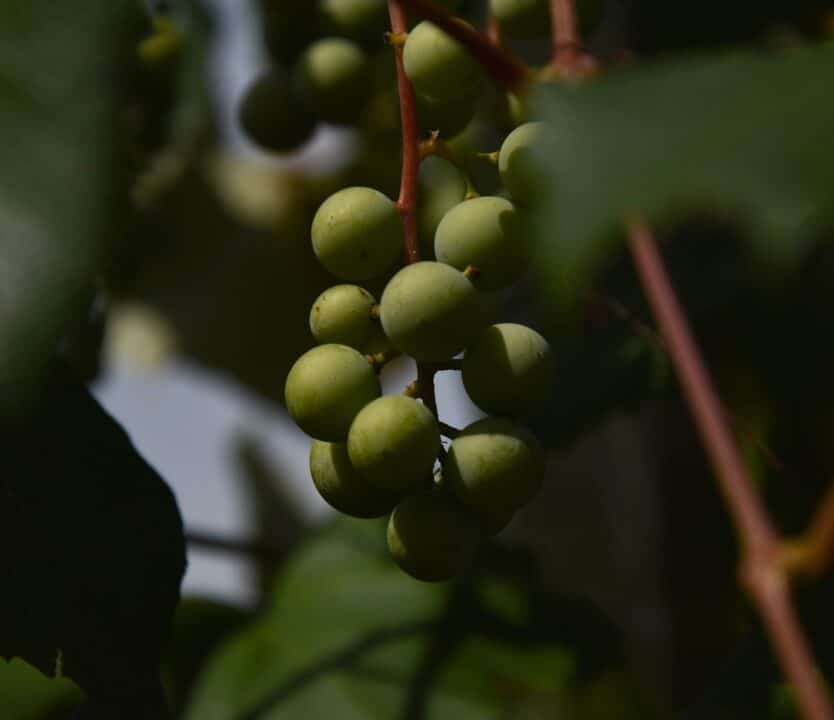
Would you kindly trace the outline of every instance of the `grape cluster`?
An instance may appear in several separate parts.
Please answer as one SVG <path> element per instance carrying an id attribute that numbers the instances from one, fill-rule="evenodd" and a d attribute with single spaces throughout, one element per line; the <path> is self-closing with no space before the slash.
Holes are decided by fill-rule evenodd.
<path id="1" fill-rule="evenodd" d="M 403 222 L 397 202 L 373 187 L 347 186 L 331 194 L 320 205 L 311 223 L 312 250 L 323 267 L 339 281 L 316 298 L 309 315 L 310 330 L 318 345 L 297 359 L 286 380 L 285 399 L 289 414 L 313 440 L 309 463 L 313 482 L 323 499 L 342 513 L 361 518 L 388 517 L 388 544 L 392 556 L 403 570 L 422 581 L 447 580 L 467 567 L 482 540 L 500 531 L 538 491 L 544 475 L 544 454 L 536 438 L 519 423 L 546 393 L 555 369 L 549 343 L 534 329 L 515 323 L 492 323 L 486 297 L 517 282 L 527 270 L 526 209 L 541 185 L 536 161 L 554 140 L 548 125 L 527 122 L 508 134 L 497 156 L 503 191 L 481 197 L 453 158 L 426 157 L 421 164 L 420 183 L 443 175 L 448 188 L 421 207 L 418 219 L 425 260 L 403 265 Z M 298 50 L 291 70 L 274 70 L 255 82 L 241 105 L 241 123 L 252 139 L 273 150 L 299 140 L 314 122 L 355 123 L 365 88 L 366 46 L 386 21 L 386 3 L 369 0 L 331 0 L 299 5 L 287 12 L 314 12 L 332 37 L 319 37 Z M 480 74 L 478 66 L 457 42 L 429 22 L 418 22 L 401 42 L 404 69 L 415 90 L 420 126 L 453 136 L 473 117 Z M 458 431 L 439 421 L 431 401 L 435 371 L 459 369 L 466 394 L 488 416 Z M 387 362 L 400 354 L 418 362 L 418 380 L 400 395 L 383 395 L 379 377 Z"/>

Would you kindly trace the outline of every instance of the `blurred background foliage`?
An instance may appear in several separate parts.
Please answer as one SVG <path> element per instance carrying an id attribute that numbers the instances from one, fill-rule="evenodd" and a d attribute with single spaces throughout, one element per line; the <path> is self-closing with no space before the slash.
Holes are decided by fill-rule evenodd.
<path id="1" fill-rule="evenodd" d="M 394 197 L 399 181 L 399 124 L 384 23 L 356 31 L 372 56 L 371 98 L 357 128 L 344 136 L 338 157 L 313 168 L 297 156 L 279 162 L 236 151 L 223 141 L 221 114 L 210 92 L 206 60 L 214 38 L 210 17 L 196 0 L 149 7 L 132 1 L 52 3 L 32 0 L 0 8 L 0 271 L 4 280 L 0 308 L 0 406 L 10 471 L 3 476 L 3 584 L 31 578 L 0 602 L 0 715 L 12 719 L 158 716 L 159 706 L 135 701 L 136 692 L 165 693 L 174 716 L 195 720 L 314 717 L 335 718 L 792 718 L 796 713 L 755 617 L 737 586 L 735 540 L 617 228 L 623 215 L 640 210 L 658 222 L 666 261 L 732 418 L 739 442 L 777 524 L 788 535 L 801 532 L 834 472 L 834 253 L 831 242 L 834 188 L 833 4 L 819 0 L 741 4 L 614 0 L 580 4 L 593 52 L 617 65 L 597 83 L 542 87 L 529 110 L 557 127 L 560 145 L 541 167 L 550 201 L 532 209 L 537 271 L 523 287 L 495 298 L 500 319 L 531 319 L 547 332 L 559 356 L 558 381 L 533 426 L 551 449 L 546 489 L 481 555 L 471 572 L 454 583 L 431 587 L 411 581 L 387 559 L 378 523 L 341 520 L 311 526 L 295 511 L 281 476 L 245 437 L 238 446 L 242 485 L 251 501 L 259 597 L 252 609 L 195 597 L 181 599 L 162 647 L 177 588 L 182 535 L 163 487 L 158 506 L 137 505 L 149 488 L 136 480 L 138 456 L 80 386 L 99 375 L 102 339 L 128 336 L 132 309 L 141 308 L 143 334 L 120 347 L 151 359 L 176 351 L 280 405 L 285 373 L 311 343 L 306 317 L 313 299 L 333 281 L 315 262 L 307 233 L 314 211 L 328 194 L 350 183 L 376 187 Z M 513 122 L 506 97 L 484 84 L 475 119 L 451 142 L 482 194 L 499 190 L 498 173 L 476 154 L 495 150 Z M 328 31 L 312 2 L 262 0 L 258 27 L 271 62 L 287 67 L 310 39 Z M 834 677 L 834 580 L 830 577 L 796 588 L 802 619 L 828 681 Z M 137 607 L 96 628 L 114 641 L 82 643 L 68 628 L 89 632 L 78 589 L 99 589 L 104 605 L 135 582 L 159 588 L 148 613 Z M 421 168 L 421 234 L 425 243 L 444 211 L 467 191 L 461 174 L 435 161 Z M 104 544 L 128 521 L 150 528 L 118 551 L 126 564 L 104 582 L 83 541 L 48 559 L 81 526 Z M 510 36 L 506 41 L 533 63 L 547 56 L 546 42 Z M 31 480 L 47 478 L 24 514 L 11 502 Z M 173 559 L 163 576 L 137 565 L 154 551 Z M 142 653 L 121 652 L 152 625 L 157 632 Z M 458 7 L 472 23 L 484 23 L 483 2 Z M 161 656 L 162 686 L 151 686 Z"/>

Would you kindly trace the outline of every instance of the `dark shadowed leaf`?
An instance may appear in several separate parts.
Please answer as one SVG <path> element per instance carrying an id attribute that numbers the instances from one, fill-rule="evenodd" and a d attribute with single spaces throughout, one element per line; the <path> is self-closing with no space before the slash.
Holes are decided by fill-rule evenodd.
<path id="1" fill-rule="evenodd" d="M 0 480 L 0 539 L 3 549 L 0 559 L 0 657 L 21 657 L 48 675 L 56 674 L 56 667 L 79 685 L 99 714 L 88 717 L 153 718 L 160 716 L 159 659 L 177 600 L 185 562 L 181 519 L 173 495 L 158 474 L 137 454 L 123 430 L 106 414 L 83 386 L 58 370 L 46 386 L 48 400 L 25 421 L 1 426 L 0 443 L 4 465 Z"/>
<path id="2" fill-rule="evenodd" d="M 537 115 L 555 125 L 559 142 L 545 161 L 550 203 L 537 209 L 537 248 L 546 300 L 572 305 L 591 281 L 591 274 L 622 239 L 622 219 L 640 212 L 657 223 L 677 219 L 694 209 L 710 208 L 733 216 L 748 229 L 751 245 L 764 261 L 777 265 L 797 261 L 822 225 L 834 218 L 834 94 L 830 90 L 834 67 L 834 44 L 828 44 L 757 55 L 744 53 L 670 61 L 610 72 L 610 76 L 581 88 L 547 87 L 537 98 Z"/>

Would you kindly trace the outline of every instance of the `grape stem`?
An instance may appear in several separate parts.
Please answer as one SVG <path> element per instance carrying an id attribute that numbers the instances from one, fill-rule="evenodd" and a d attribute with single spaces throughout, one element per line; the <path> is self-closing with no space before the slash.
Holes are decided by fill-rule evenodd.
<path id="1" fill-rule="evenodd" d="M 627 223 L 629 245 L 635 265 L 699 432 L 741 540 L 742 547 L 741 578 L 758 609 L 782 669 L 793 685 L 804 716 L 810 720 L 834 720 L 834 712 L 789 595 L 783 542 L 771 524 L 732 438 L 727 417 L 710 379 L 662 261 L 652 232 L 646 223 L 638 219 Z M 834 540 L 834 494 L 832 490 L 811 531 L 811 536 L 823 538 L 823 547 Z"/>
<path id="2" fill-rule="evenodd" d="M 399 197 L 397 203 L 403 222 L 405 263 L 409 264 L 419 261 L 419 242 L 416 213 L 418 176 L 420 159 L 419 154 L 420 144 L 414 90 L 405 72 L 403 60 L 403 43 L 393 42 L 395 54 L 402 132 L 402 171 Z M 392 36 L 405 36 L 408 31 L 407 19 L 404 7 L 400 0 L 389 0 L 388 5 Z"/>
<path id="3" fill-rule="evenodd" d="M 576 12 L 574 0 L 551 0 L 551 25 L 552 51 L 551 64 L 555 66 L 570 67 L 574 65 L 581 51 L 581 45 L 577 30 Z"/>
<path id="4" fill-rule="evenodd" d="M 805 533 L 799 539 L 787 541 L 783 544 L 782 559 L 785 568 L 790 574 L 814 577 L 819 577 L 829 569 L 834 561 L 834 482 L 832 482 L 820 506 L 816 511 Z"/>
<path id="5" fill-rule="evenodd" d="M 522 91 L 530 83 L 532 75 L 528 67 L 511 52 L 491 41 L 489 37 L 453 15 L 430 0 L 400 0 L 399 4 L 412 10 L 421 17 L 432 22 L 464 46 L 499 87 L 512 92 Z"/>

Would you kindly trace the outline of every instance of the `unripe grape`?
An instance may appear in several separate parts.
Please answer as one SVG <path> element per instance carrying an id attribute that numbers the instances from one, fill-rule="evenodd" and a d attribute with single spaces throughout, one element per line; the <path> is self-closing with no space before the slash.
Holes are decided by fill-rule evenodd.
<path id="1" fill-rule="evenodd" d="M 400 494 L 431 478 L 433 469 L 440 447 L 440 435 L 436 419 L 424 405 L 415 399 L 402 395 L 393 395 L 379 398 L 365 406 L 352 423 L 348 436 L 347 448 L 352 465 L 362 476 L 375 486 Z"/>
<path id="2" fill-rule="evenodd" d="M 494 529 L 513 512 L 529 502 L 539 489 L 543 480 L 545 465 L 544 453 L 534 436 L 525 429 L 499 418 L 489 418 L 475 422 L 464 429 L 452 443 L 443 466 L 443 479 L 463 503 L 475 513 L 485 525 Z"/>
<path id="3" fill-rule="evenodd" d="M 310 45 L 301 56 L 294 70 L 294 80 L 299 98 L 311 112 L 324 121 L 337 124 L 347 124 L 355 122 L 362 112 L 371 86 L 368 80 L 368 64 L 365 54 L 359 46 L 349 40 L 341 38 L 324 38 Z"/>
<path id="4" fill-rule="evenodd" d="M 416 93 L 415 97 L 418 119 L 421 130 L 426 134 L 437 131 L 443 139 L 450 139 L 458 135 L 468 126 L 475 114 L 476 102 L 471 92 L 464 91 L 449 99 L 435 100 Z"/>
<path id="5" fill-rule="evenodd" d="M 356 285 L 340 284 L 327 289 L 315 300 L 310 312 L 309 323 L 311 331 L 317 342 L 321 344 L 332 343 L 346 345 L 364 353 L 368 352 L 368 347 L 382 331 L 379 322 L 372 317 L 372 310 L 376 303 L 375 298 L 367 291 Z"/>
<path id="6" fill-rule="evenodd" d="M 506 138 L 499 151 L 498 165 L 502 182 L 516 203 L 523 206 L 548 193 L 546 169 L 548 160 L 553 157 L 556 146 L 555 130 L 550 124 L 543 122 L 529 122 L 516 128 Z"/>
<path id="7" fill-rule="evenodd" d="M 405 71 L 417 92 L 428 98 L 436 100 L 452 99 L 467 91 L 478 78 L 478 66 L 463 46 L 435 25 L 427 21 L 423 21 L 410 31 L 403 50 L 403 59 Z"/>
<path id="8" fill-rule="evenodd" d="M 359 42 L 375 42 L 380 45 L 383 41 L 384 33 L 388 27 L 388 16 L 386 0 L 319 0 L 319 10 L 325 31 L 333 35 L 346 37 Z"/>
<path id="9" fill-rule="evenodd" d="M 372 485 L 355 470 L 350 462 L 345 443 L 331 443 L 314 440 L 311 448 L 309 463 L 311 475 L 316 488 L 324 500 L 335 509 L 350 516 L 361 518 L 376 518 L 388 514 L 395 506 L 399 500 L 398 496 Z"/>
<path id="10" fill-rule="evenodd" d="M 526 267 L 527 253 L 520 215 L 514 205 L 503 197 L 485 196 L 464 201 L 449 210 L 437 227 L 434 250 L 437 260 L 462 270 L 471 265 L 477 268 L 479 273 L 472 281 L 476 288 L 483 290 L 492 290 L 508 286 L 517 280 Z"/>
<path id="11" fill-rule="evenodd" d="M 394 509 L 389 520 L 387 537 L 390 553 L 401 569 L 416 579 L 428 582 L 448 580 L 463 571 L 472 561 L 481 538 L 477 522 L 455 498 L 439 489 L 429 488 L 410 496 Z"/>
<path id="12" fill-rule="evenodd" d="M 292 91 L 286 76 L 279 69 L 273 69 L 252 82 L 242 96 L 238 110 L 240 126 L 250 140 L 266 150 L 277 152 L 286 152 L 299 146 L 311 136 L 315 125 L 313 117 L 305 110 Z"/>
<path id="13" fill-rule="evenodd" d="M 482 315 L 478 294 L 471 282 L 460 272 L 446 264 L 425 261 L 409 265 L 402 269 L 390 280 L 383 293 L 380 305 L 380 316 L 384 332 L 398 350 L 420 361 L 436 361 L 448 359 L 463 349 L 482 327 Z"/>
<path id="14" fill-rule="evenodd" d="M 418 209 L 418 224 L 420 239 L 420 249 L 421 257 L 426 260 L 434 260 L 434 238 L 437 227 L 444 216 L 453 207 L 464 200 L 467 190 L 466 180 L 460 170 L 447 160 L 438 156 L 429 156 L 420 163 L 419 176 Z"/>
<path id="15" fill-rule="evenodd" d="M 539 333 L 524 325 L 509 323 L 501 323 L 486 328 L 465 352 L 462 370 L 462 379 L 467 393 L 472 401 L 485 412 L 500 415 L 519 415 L 528 412 L 543 400 L 553 381 L 554 369 L 554 360 L 549 344 Z"/>
<path id="16" fill-rule="evenodd" d="M 324 201 L 314 216 L 311 233 L 314 252 L 324 267 L 336 276 L 349 281 L 362 281 L 377 277 L 390 270 L 401 256 L 402 248 L 402 226 L 400 216 L 395 203 L 379 191 L 365 187 L 349 187 L 336 192 Z"/>
<path id="17" fill-rule="evenodd" d="M 328 344 L 311 349 L 299 358 L 289 372 L 285 387 L 285 400 L 288 412 L 302 430 L 315 439 L 340 442 L 345 441 L 351 424 L 361 408 L 382 394 L 378 378 L 367 359 L 354 349 L 343 345 Z"/>

